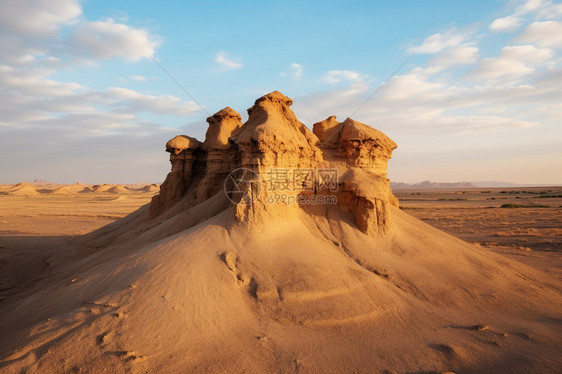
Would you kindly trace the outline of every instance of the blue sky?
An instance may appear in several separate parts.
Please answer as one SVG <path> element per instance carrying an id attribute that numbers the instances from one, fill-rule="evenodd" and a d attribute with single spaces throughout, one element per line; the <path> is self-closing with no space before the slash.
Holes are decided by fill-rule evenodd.
<path id="1" fill-rule="evenodd" d="M 152 55 L 211 114 L 229 105 L 243 115 L 256 98 L 277 89 L 294 99 L 293 111 L 307 127 L 333 114 L 344 121 L 409 57 L 408 63 L 353 117 L 383 131 L 399 144 L 388 169 L 391 180 L 407 182 L 500 180 L 521 183 L 562 183 L 562 3 L 546 0 L 494 1 L 209 1 L 203 2 L 163 1 L 158 4 L 148 1 L 0 0 L 0 184 L 40 178 L 58 182 L 117 183 L 162 181 L 170 167 L 163 149 L 166 140 L 181 132 L 204 140 L 206 114 L 148 55 Z"/>

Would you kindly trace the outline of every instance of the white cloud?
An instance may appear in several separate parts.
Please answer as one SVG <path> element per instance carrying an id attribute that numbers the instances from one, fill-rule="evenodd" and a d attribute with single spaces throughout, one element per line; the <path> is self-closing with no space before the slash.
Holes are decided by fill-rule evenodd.
<path id="1" fill-rule="evenodd" d="M 32 69 L 19 70 L 9 66 L 0 66 L 0 85 L 4 98 L 9 95 L 13 95 L 23 99 L 22 95 L 39 97 L 48 96 L 55 97 L 72 95 L 84 86 L 75 83 L 58 82 L 47 78 L 54 73 L 52 70 L 38 68 Z"/>
<path id="2" fill-rule="evenodd" d="M 516 8 L 516 14 L 526 14 L 532 12 L 534 12 L 549 6 L 551 3 L 550 1 L 540 0 L 528 0 Z"/>
<path id="3" fill-rule="evenodd" d="M 553 58 L 554 54 L 550 49 L 542 48 L 537 48 L 531 45 L 519 45 L 517 46 L 509 46 L 502 48 L 502 52 L 498 57 L 492 58 L 487 58 L 482 61 L 476 69 L 469 74 L 470 77 L 481 80 L 506 79 L 516 79 L 535 72 L 535 67 L 544 64 Z"/>
<path id="4" fill-rule="evenodd" d="M 518 17 L 514 15 L 496 19 L 490 24 L 489 28 L 494 31 L 513 31 L 517 29 L 521 26 L 522 20 Z"/>
<path id="5" fill-rule="evenodd" d="M 81 7 L 78 0 L 51 0 L 47 1 L 39 0 L 0 0 L 0 30 L 7 32 L 23 35 L 43 38 L 51 35 L 57 31 L 60 26 L 73 23 L 82 12 Z"/>
<path id="6" fill-rule="evenodd" d="M 152 35 L 143 29 L 137 29 L 121 23 L 117 23 L 112 19 L 91 22 L 81 22 L 70 36 L 68 42 L 68 47 L 72 54 L 85 57 L 106 60 L 111 58 L 118 57 L 133 61 L 149 57 L 147 54 L 153 54 L 156 47 L 162 43 L 159 37 Z"/>
<path id="7" fill-rule="evenodd" d="M 535 22 L 531 24 L 517 37 L 517 41 L 525 43 L 535 43 L 541 46 L 546 47 L 562 48 L 562 22 L 550 21 L 546 21 L 542 22 Z"/>
<path id="8" fill-rule="evenodd" d="M 408 52 L 414 54 L 431 54 L 440 52 L 448 48 L 460 46 L 462 44 L 466 41 L 469 35 L 466 33 L 460 33 L 455 29 L 451 29 L 443 33 L 437 33 L 427 37 L 421 45 L 408 48 Z"/>
<path id="9" fill-rule="evenodd" d="M 132 27 L 122 23 L 118 23 L 111 19 L 104 19 L 96 21 L 88 21 L 82 14 L 82 9 L 78 0 L 0 0 L 0 61 L 13 66 L 25 66 L 33 63 L 37 66 L 45 66 L 61 68 L 73 65 L 94 65 L 100 60 L 105 60 L 115 57 L 131 60 L 137 60 L 147 56 L 147 52 L 152 54 L 161 41 L 159 37 L 144 29 Z"/>
<path id="10" fill-rule="evenodd" d="M 518 29 L 523 23 L 525 18 L 529 18 L 528 15 L 533 14 L 536 20 L 551 19 L 555 19 L 562 16 L 562 4 L 553 4 L 552 1 L 546 0 L 528 0 L 517 6 L 511 15 L 504 17 L 495 19 L 489 27 L 491 31 L 509 32 Z M 553 35 L 547 35 L 551 37 Z"/>
<path id="11" fill-rule="evenodd" d="M 553 4 L 546 7 L 548 8 L 543 9 L 539 12 L 539 16 L 545 19 L 553 19 L 558 18 L 562 16 L 562 4 Z"/>
<path id="12" fill-rule="evenodd" d="M 147 78 L 143 76 L 135 75 L 130 76 L 130 78 L 136 82 L 140 82 L 143 83 L 147 81 Z"/>
<path id="13" fill-rule="evenodd" d="M 42 121 L 63 117 L 75 116 L 79 114 L 90 113 L 90 115 L 107 112 L 128 115 L 126 123 L 138 121 L 135 115 L 139 113 L 149 112 L 175 116 L 188 116 L 198 112 L 200 108 L 193 102 L 187 102 L 177 97 L 169 95 L 146 95 L 130 89 L 113 87 L 98 91 L 92 91 L 86 87 L 73 82 L 59 82 L 49 78 L 53 71 L 45 69 L 32 69 L 18 70 L 8 66 L 0 66 L 0 121 L 9 126 L 24 126 L 26 121 L 33 121 L 38 124 Z M 77 122 L 75 126 L 81 126 L 81 122 Z"/>
<path id="14" fill-rule="evenodd" d="M 291 63 L 290 66 L 293 71 L 293 76 L 296 80 L 300 80 L 302 77 L 304 68 L 303 65 L 296 63 Z"/>
<path id="15" fill-rule="evenodd" d="M 359 73 L 354 71 L 346 70 L 332 70 L 327 72 L 324 76 L 324 80 L 330 83 L 338 83 L 343 80 L 350 81 L 358 81 L 361 77 Z"/>
<path id="16" fill-rule="evenodd" d="M 227 52 L 221 51 L 216 54 L 215 58 L 215 62 L 216 62 L 221 65 L 224 70 L 230 70 L 239 69 L 243 67 L 243 63 L 237 62 L 229 58 Z"/>
<path id="17" fill-rule="evenodd" d="M 461 47 L 452 48 L 445 51 L 437 55 L 430 60 L 430 64 L 435 66 L 442 67 L 449 67 L 458 65 L 462 65 L 471 64 L 477 61 L 479 49 L 473 46 L 459 46 Z"/>
<path id="18" fill-rule="evenodd" d="M 111 87 L 102 92 L 101 94 L 108 104 L 114 107 L 114 110 L 121 113 L 130 113 L 151 112 L 170 115 L 185 116 L 192 115 L 200 110 L 199 106 L 193 102 L 185 102 L 181 99 L 177 97 L 169 95 L 163 95 L 157 96 L 149 95 L 145 95 L 130 89 L 118 87 Z"/>
<path id="19" fill-rule="evenodd" d="M 529 45 L 504 47 L 498 57 L 484 60 L 478 67 L 479 78 L 487 80 L 485 84 L 476 84 L 460 75 L 452 74 L 436 76 L 425 74 L 426 67 L 416 67 L 405 74 L 394 76 L 354 117 L 358 120 L 372 125 L 386 132 L 403 146 L 414 146 L 421 135 L 426 139 L 432 134 L 437 139 L 445 139 L 453 145 L 457 134 L 479 134 L 485 139 L 495 139 L 493 134 L 503 134 L 514 129 L 528 129 L 540 126 L 544 128 L 555 128 L 562 120 L 562 91 L 559 84 L 562 80 L 562 69 L 551 67 L 554 56 L 552 50 L 539 48 Z M 330 72 L 325 76 L 332 80 L 347 83 L 347 87 L 338 87 L 328 91 L 311 93 L 300 98 L 294 105 L 295 112 L 308 124 L 335 114 L 341 120 L 353 113 L 376 87 L 363 84 L 360 90 L 356 85 L 357 81 L 338 79 L 342 74 Z M 454 56 L 467 56 L 475 63 L 475 50 L 450 52 Z M 435 149 L 443 149 L 445 143 L 439 144 L 436 140 Z M 412 139 L 402 143 L 399 138 Z M 353 77 L 362 76 L 358 71 Z M 518 79 L 513 82 L 506 78 Z M 538 69 L 548 65 L 548 69 Z M 503 141 L 503 135 L 497 141 Z M 430 65 L 436 61 L 430 60 Z"/>
<path id="20" fill-rule="evenodd" d="M 406 75 L 399 75 L 390 80 L 382 92 L 380 100 L 384 100 L 385 102 L 398 101 L 402 101 L 406 99 L 415 99 L 418 103 L 422 102 L 432 101 L 437 97 L 441 97 L 445 92 L 445 87 L 441 84 L 428 81 L 425 77 L 414 74 L 410 74 Z"/>

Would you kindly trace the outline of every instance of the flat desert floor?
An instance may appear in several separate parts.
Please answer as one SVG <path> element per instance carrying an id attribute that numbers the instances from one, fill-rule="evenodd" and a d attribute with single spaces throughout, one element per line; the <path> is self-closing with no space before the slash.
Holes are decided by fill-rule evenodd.
<path id="1" fill-rule="evenodd" d="M 439 229 L 472 243 L 509 256 L 522 262 L 548 272 L 562 274 L 562 187 L 526 187 L 524 188 L 477 188 L 461 190 L 395 190 L 394 194 L 399 198 L 401 210 Z"/>
<path id="2" fill-rule="evenodd" d="M 76 193 L 60 194 L 40 193 L 30 196 L 0 194 L 0 269 L 0 302 L 8 296 L 20 289 L 31 285 L 44 277 L 47 267 L 44 260 L 51 254 L 50 249 L 58 247 L 71 241 L 78 236 L 85 234 L 124 217 L 150 201 L 155 192 L 125 192 L 119 193 Z M 9 190 L 8 186 L 4 186 L 4 190 Z"/>

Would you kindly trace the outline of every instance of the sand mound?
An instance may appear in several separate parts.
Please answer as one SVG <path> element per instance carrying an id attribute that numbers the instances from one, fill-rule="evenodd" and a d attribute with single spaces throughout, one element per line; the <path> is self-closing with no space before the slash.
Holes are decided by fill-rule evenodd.
<path id="1" fill-rule="evenodd" d="M 72 191 L 76 193 L 84 193 L 91 192 L 93 189 L 88 185 L 78 182 L 74 184 L 69 186 Z"/>
<path id="2" fill-rule="evenodd" d="M 303 372 L 556 372 L 561 365 L 559 324 L 562 305 L 560 281 L 551 276 L 460 240 L 431 227 L 399 210 L 386 177 L 386 164 L 396 144 L 382 134 L 351 120 L 315 126 L 315 135 L 300 123 L 290 109 L 291 100 L 276 92 L 258 99 L 249 112 L 249 120 L 232 131 L 226 145 L 222 132 L 208 131 L 205 143 L 171 144 L 169 148 L 172 170 L 152 204 L 57 251 L 49 260 L 49 276 L 0 305 L 2 338 L 0 368 L 9 372 L 100 371 L 125 372 Z M 314 169 L 313 177 L 295 179 L 278 170 Z M 301 200 L 300 204 L 272 200 L 280 191 Z M 223 120 L 233 121 L 235 115 L 213 117 L 210 126 L 218 127 Z M 234 168 L 251 170 L 254 176 L 229 174 Z M 318 170 L 337 170 L 337 175 L 318 174 Z M 281 173 L 280 181 L 271 179 L 273 171 Z M 230 177 L 234 186 L 224 191 Z M 337 200 L 320 204 L 330 196 Z"/>
<path id="3" fill-rule="evenodd" d="M 34 186 L 31 185 L 26 183 L 19 183 L 9 188 L 3 192 L 2 193 L 2 194 L 14 196 L 25 196 L 30 197 L 39 195 L 39 193 Z"/>
<path id="4" fill-rule="evenodd" d="M 90 186 L 83 186 L 85 187 L 77 192 L 80 193 L 89 193 L 94 192 L 94 189 Z"/>
<path id="5" fill-rule="evenodd" d="M 113 193 L 116 194 L 129 193 L 132 191 L 122 185 L 115 185 L 107 190 L 107 192 Z"/>
<path id="6" fill-rule="evenodd" d="M 32 184 L 24 182 L 20 182 L 18 183 L 11 188 L 15 189 L 19 189 L 25 187 L 35 187 Z"/>
<path id="7" fill-rule="evenodd" d="M 51 194 L 57 195 L 61 195 L 74 194 L 78 192 L 71 186 L 67 185 L 63 185 L 65 186 L 58 187 L 54 189 L 49 192 Z"/>
<path id="8" fill-rule="evenodd" d="M 160 186 L 157 184 L 149 184 L 139 189 L 140 192 L 153 193 L 157 192 L 160 190 Z"/>
<path id="9" fill-rule="evenodd" d="M 12 184 L 11 184 L 0 184 L 0 192 L 4 192 L 14 187 L 13 186 Z"/>
<path id="10" fill-rule="evenodd" d="M 114 187 L 113 185 L 109 184 L 103 184 L 101 185 L 96 185 L 92 186 L 93 192 L 96 193 L 105 193 L 109 192 L 110 189 Z"/>

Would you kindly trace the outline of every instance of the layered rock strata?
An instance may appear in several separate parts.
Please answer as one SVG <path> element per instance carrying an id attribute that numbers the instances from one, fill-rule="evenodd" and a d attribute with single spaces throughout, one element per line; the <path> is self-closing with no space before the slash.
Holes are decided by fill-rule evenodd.
<path id="1" fill-rule="evenodd" d="M 220 192 L 224 192 L 225 183 L 229 177 L 243 174 L 245 178 L 254 178 L 248 183 L 241 183 L 236 187 L 247 188 L 244 200 L 229 195 L 237 204 L 235 213 L 240 221 L 251 220 L 257 211 L 299 209 L 299 204 L 289 204 L 295 201 L 303 201 L 312 196 L 319 201 L 318 196 L 331 197 L 330 204 L 336 204 L 343 211 L 353 215 L 357 226 L 365 233 L 372 235 L 381 235 L 386 233 L 389 227 L 388 204 L 397 205 L 397 199 L 392 195 L 387 176 L 387 164 L 397 144 L 378 130 L 349 118 L 339 123 L 334 115 L 313 125 L 313 132 L 299 121 L 291 109 L 292 100 L 276 90 L 256 100 L 254 105 L 248 110 L 249 119 L 242 125 L 240 115 L 228 106 L 207 119 L 209 125 L 204 143 L 182 134 L 167 142 L 166 151 L 170 153 L 171 170 L 161 188 L 160 194 L 154 197 L 151 206 L 151 215 L 155 216 L 181 201 L 190 206 L 200 203 Z M 276 200 L 271 197 L 278 197 L 282 192 L 284 199 Z"/>

